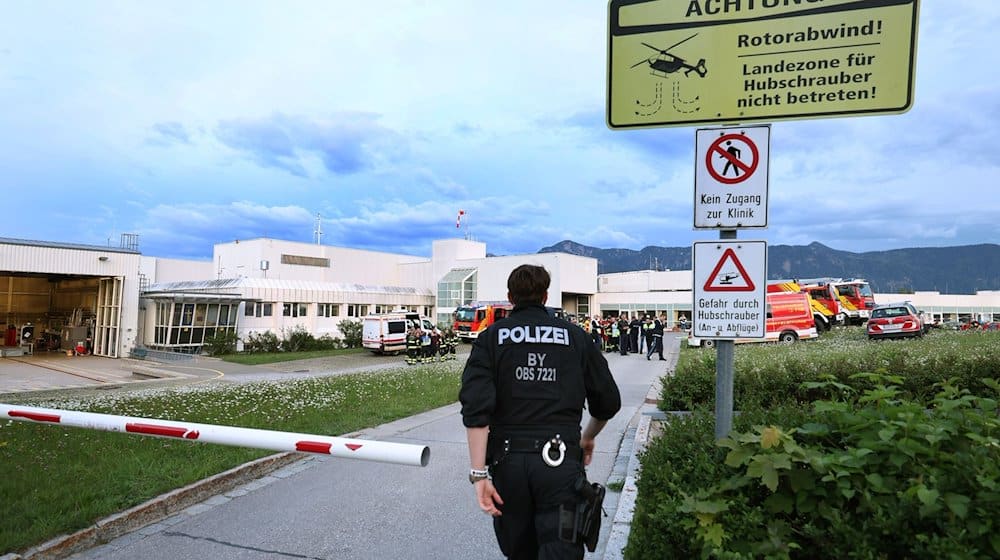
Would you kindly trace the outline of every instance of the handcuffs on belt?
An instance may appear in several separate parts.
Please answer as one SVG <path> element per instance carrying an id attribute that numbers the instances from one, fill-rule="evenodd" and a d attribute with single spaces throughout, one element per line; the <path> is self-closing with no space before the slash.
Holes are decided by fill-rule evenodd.
<path id="1" fill-rule="evenodd" d="M 556 435 L 543 445 L 541 454 L 544 462 L 551 467 L 557 467 L 562 464 L 565 457 L 566 445 L 562 440 L 560 434 Z M 553 446 L 558 446 L 554 450 Z"/>
<path id="2" fill-rule="evenodd" d="M 553 467 L 559 467 L 564 461 L 567 448 L 566 444 L 561 438 L 561 434 L 557 434 L 548 440 L 541 448 L 541 456 L 546 465 Z M 504 441 L 503 455 L 492 462 L 491 466 L 497 466 L 505 459 L 510 452 L 511 443 L 509 439 Z"/>

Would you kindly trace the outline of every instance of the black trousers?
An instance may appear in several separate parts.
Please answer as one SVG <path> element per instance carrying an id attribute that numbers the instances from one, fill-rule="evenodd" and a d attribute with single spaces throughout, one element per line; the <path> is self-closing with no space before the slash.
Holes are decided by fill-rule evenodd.
<path id="1" fill-rule="evenodd" d="M 515 560 L 582 560 L 584 553 L 583 544 L 562 541 L 559 537 L 560 505 L 565 504 L 573 508 L 580 499 L 574 487 L 578 479 L 585 474 L 581 460 L 568 454 L 559 467 L 550 467 L 543 462 L 540 453 L 510 453 L 493 468 L 493 482 L 504 503 L 501 516 L 494 518 L 494 530 L 503 555 Z"/>
<path id="2" fill-rule="evenodd" d="M 664 360 L 663 349 L 662 336 L 653 335 L 647 353 L 647 359 L 656 351 L 660 360 Z"/>

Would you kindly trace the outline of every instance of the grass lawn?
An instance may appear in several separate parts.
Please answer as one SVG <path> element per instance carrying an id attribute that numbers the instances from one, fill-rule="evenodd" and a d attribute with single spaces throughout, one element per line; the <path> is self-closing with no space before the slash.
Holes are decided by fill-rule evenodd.
<path id="1" fill-rule="evenodd" d="M 231 354 L 216 356 L 224 361 L 246 365 L 260 365 L 281 362 L 326 357 L 359 354 L 369 352 L 369 350 L 362 348 L 350 348 L 348 349 L 322 350 L 310 351 L 243 354 Z"/>
<path id="2" fill-rule="evenodd" d="M 0 554 L 24 550 L 61 534 L 77 531 L 106 516 L 134 506 L 163 493 L 274 452 L 270 451 L 11 421 L 0 422 L 0 465 L 4 465 L 0 482 Z M 65 398 L 42 400 L 20 399 L 17 404 L 131 416 L 336 436 L 342 435 L 455 402 L 459 390 L 461 362 L 452 362 L 369 373 L 274 382 L 142 390 L 102 395 L 86 399 Z"/>

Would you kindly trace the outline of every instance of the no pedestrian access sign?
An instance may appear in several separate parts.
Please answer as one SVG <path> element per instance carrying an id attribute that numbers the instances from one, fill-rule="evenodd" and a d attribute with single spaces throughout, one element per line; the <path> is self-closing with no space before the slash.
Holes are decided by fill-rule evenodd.
<path id="1" fill-rule="evenodd" d="M 713 229 L 766 228 L 768 221 L 769 147 L 770 127 L 765 125 L 732 129 L 699 129 L 696 133 L 694 223 L 695 229 Z"/>
<path id="2" fill-rule="evenodd" d="M 695 337 L 725 339 L 750 338 L 764 338 L 766 333 L 766 241 L 738 241 L 694 242 L 692 252 L 693 258 L 694 296 L 692 333 Z"/>
<path id="3" fill-rule="evenodd" d="M 861 115 L 903 113 L 911 107 L 915 75 L 919 0 L 609 0 L 607 124 L 611 128 L 724 124 Z"/>

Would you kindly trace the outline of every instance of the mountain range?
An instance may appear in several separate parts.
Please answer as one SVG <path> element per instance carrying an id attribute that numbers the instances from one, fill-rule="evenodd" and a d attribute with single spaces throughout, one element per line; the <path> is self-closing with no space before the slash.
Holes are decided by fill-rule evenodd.
<path id="1" fill-rule="evenodd" d="M 948 247 L 898 249 L 859 253 L 837 250 L 815 242 L 805 246 L 768 245 L 768 279 L 781 279 L 830 277 L 843 278 L 863 278 L 869 281 L 873 290 L 880 293 L 909 293 L 915 291 L 936 291 L 946 294 L 973 294 L 977 291 L 1000 290 L 1000 245 L 988 244 Z M 596 248 L 565 240 L 554 245 L 540 249 L 538 253 L 561 252 L 598 259 L 598 273 L 609 273 L 642 270 L 692 270 L 691 247 L 646 247 L 640 250 Z"/>

